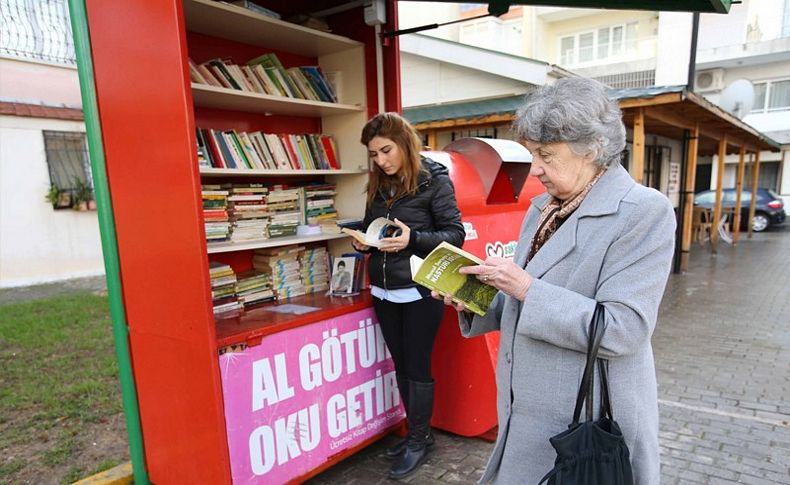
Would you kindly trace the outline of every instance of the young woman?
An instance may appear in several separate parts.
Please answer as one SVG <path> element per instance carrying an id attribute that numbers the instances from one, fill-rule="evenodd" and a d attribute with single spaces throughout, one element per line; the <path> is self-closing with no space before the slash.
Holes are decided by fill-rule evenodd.
<path id="1" fill-rule="evenodd" d="M 421 141 L 417 132 L 405 119 L 394 113 L 383 113 L 372 118 L 363 128 L 361 140 L 373 162 L 367 193 L 367 202 L 363 231 L 375 218 L 384 217 L 396 222 L 401 234 L 383 239 L 381 248 L 372 248 L 356 241 L 352 242 L 357 250 L 370 253 L 369 270 L 374 306 L 384 337 L 394 361 L 400 393 L 406 409 L 409 433 L 403 442 L 387 450 L 387 456 L 395 460 L 389 476 L 395 479 L 403 478 L 414 472 L 425 460 L 433 439 L 430 429 L 434 389 L 431 371 L 431 358 L 435 337 L 444 312 L 444 304 L 430 297 L 430 291 L 415 284 L 411 278 L 409 259 L 412 254 L 424 257 L 444 240 L 460 248 L 465 236 L 452 182 L 445 167 L 420 155 Z"/>

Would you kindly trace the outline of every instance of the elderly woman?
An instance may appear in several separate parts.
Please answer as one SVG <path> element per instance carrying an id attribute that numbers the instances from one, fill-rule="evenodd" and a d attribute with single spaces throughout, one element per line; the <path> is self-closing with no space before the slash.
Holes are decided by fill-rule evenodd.
<path id="1" fill-rule="evenodd" d="M 607 98 L 604 87 L 590 79 L 563 79 L 534 91 L 517 114 L 515 126 L 533 157 L 530 174 L 540 180 L 547 192 L 534 198 L 523 222 L 514 259 L 489 258 L 482 264 L 464 270 L 499 289 L 498 293 L 485 317 L 473 316 L 458 305 L 463 336 L 470 337 L 496 330 L 501 330 L 497 370 L 499 430 L 495 448 L 480 482 L 536 484 L 554 465 L 555 453 L 548 438 L 565 430 L 571 421 L 577 391 L 584 367 L 588 327 L 597 302 L 603 304 L 607 326 L 599 355 L 609 360 L 609 379 L 614 417 L 620 425 L 630 452 L 635 484 L 659 484 L 659 462 L 657 390 L 651 339 L 673 255 L 675 222 L 672 206 L 663 194 L 635 183 L 618 161 L 625 146 L 625 130 L 617 104 Z"/>

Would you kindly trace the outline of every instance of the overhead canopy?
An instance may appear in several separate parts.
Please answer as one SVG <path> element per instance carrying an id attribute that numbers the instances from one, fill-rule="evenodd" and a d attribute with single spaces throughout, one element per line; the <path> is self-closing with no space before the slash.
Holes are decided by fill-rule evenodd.
<path id="1" fill-rule="evenodd" d="M 696 124 L 701 129 L 698 150 L 699 155 L 711 155 L 717 153 L 719 140 L 726 134 L 728 142 L 728 153 L 737 153 L 742 145 L 751 151 L 779 151 L 780 144 L 696 93 L 688 91 L 685 86 L 669 86 L 663 87 L 612 89 L 608 91 L 609 97 L 618 101 L 626 126 L 633 126 L 634 117 L 639 110 L 643 111 L 645 133 L 681 140 L 684 130 L 692 130 Z M 524 102 L 524 94 L 500 98 L 479 100 L 460 103 L 424 106 L 404 109 L 404 116 L 419 130 L 439 130 L 453 127 L 508 123 L 512 119 L 516 111 Z"/>
<path id="2" fill-rule="evenodd" d="M 429 0 L 450 3 L 489 3 L 489 11 L 496 12 L 506 12 L 508 6 L 523 5 L 532 5 L 577 8 L 613 9 L 622 10 L 679 11 L 709 13 L 728 13 L 733 0 L 663 0 L 659 1 L 637 0 L 608 0 L 604 1 L 596 0 L 492 0 L 488 2 L 467 2 L 455 0 Z"/>
<path id="3" fill-rule="evenodd" d="M 416 126 L 422 126 L 427 123 L 432 123 L 431 128 L 438 128 L 442 126 L 453 126 L 455 120 L 464 120 L 477 119 L 494 115 L 508 115 L 508 120 L 524 102 L 524 94 L 501 98 L 495 98 L 448 104 L 440 104 L 409 108 L 403 108 L 404 117 Z M 444 121 L 444 125 L 436 124 Z"/>
<path id="4" fill-rule="evenodd" d="M 737 153 L 742 145 L 753 151 L 765 150 L 778 152 L 781 145 L 733 115 L 695 93 L 687 90 L 685 86 L 616 89 L 609 90 L 609 96 L 618 101 L 623 113 L 623 120 L 627 126 L 632 126 L 636 110 L 643 109 L 645 133 L 665 136 L 670 138 L 681 139 L 685 129 L 692 130 L 696 124 L 701 129 L 698 150 L 699 155 L 709 155 L 717 153 L 719 140 L 726 134 L 728 142 L 727 153 Z"/>

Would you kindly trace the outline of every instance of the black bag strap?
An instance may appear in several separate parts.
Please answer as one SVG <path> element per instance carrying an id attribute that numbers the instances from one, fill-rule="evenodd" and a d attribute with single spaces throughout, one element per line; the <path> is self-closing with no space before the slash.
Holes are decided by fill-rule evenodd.
<path id="1" fill-rule="evenodd" d="M 597 359 L 599 370 L 601 389 L 601 403 L 600 416 L 602 417 L 607 416 L 610 420 L 614 420 L 612 412 L 612 408 L 608 382 L 608 361 L 604 359 Z"/>
<path id="2" fill-rule="evenodd" d="M 596 303 L 596 307 L 589 326 L 588 335 L 588 340 L 587 357 L 582 380 L 580 384 L 575 407 L 572 426 L 578 424 L 581 414 L 582 405 L 587 401 L 587 420 L 592 422 L 593 375 L 599 349 L 605 330 L 606 325 L 605 321 L 604 308 L 600 303 Z M 601 374 L 602 393 L 606 392 L 606 398 L 602 400 L 602 405 L 609 406 L 608 389 L 608 382 L 604 383 L 605 378 L 605 374 Z M 611 415 L 611 410 L 606 411 Z"/>

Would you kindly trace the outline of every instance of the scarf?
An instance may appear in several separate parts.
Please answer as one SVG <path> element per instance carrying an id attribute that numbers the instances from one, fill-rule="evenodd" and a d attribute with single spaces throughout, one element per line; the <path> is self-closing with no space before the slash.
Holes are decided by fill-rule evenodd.
<path id="1" fill-rule="evenodd" d="M 591 181 L 578 193 L 570 199 L 563 201 L 552 196 L 550 200 L 541 212 L 538 228 L 533 238 L 527 260 L 529 262 L 540 249 L 556 231 L 567 218 L 571 214 L 577 209 L 591 189 L 606 171 L 605 168 L 598 171 Z"/>

